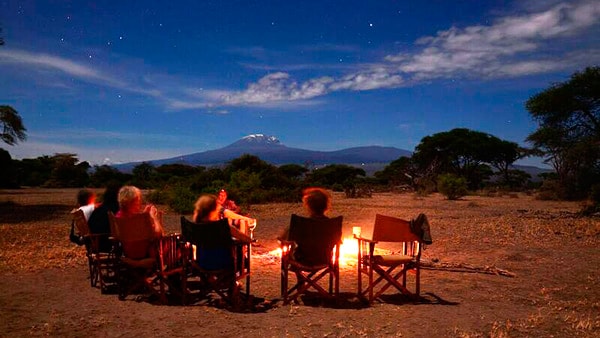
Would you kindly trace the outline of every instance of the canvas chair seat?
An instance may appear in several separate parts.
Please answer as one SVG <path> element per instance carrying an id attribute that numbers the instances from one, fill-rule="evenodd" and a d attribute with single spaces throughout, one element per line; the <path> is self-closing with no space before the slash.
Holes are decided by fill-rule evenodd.
<path id="1" fill-rule="evenodd" d="M 297 262 L 291 262 L 290 265 L 289 270 L 292 271 L 318 271 L 326 268 L 330 265 L 326 264 L 310 265 L 308 265 Z"/>
<path id="2" fill-rule="evenodd" d="M 292 214 L 287 238 L 280 240 L 280 247 L 282 251 L 281 266 L 281 293 L 285 304 L 296 300 L 301 295 L 312 289 L 316 290 L 318 294 L 326 298 L 336 298 L 339 294 L 339 255 L 342 233 L 342 225 L 343 217 L 341 216 L 335 218 L 313 219 Z M 289 271 L 295 273 L 297 280 L 295 284 L 289 287 Z M 328 286 L 321 285 L 324 280 L 328 280 Z"/>
<path id="3" fill-rule="evenodd" d="M 367 231 L 356 237 L 358 242 L 358 296 L 368 298 L 369 303 L 383 295 L 391 286 L 401 293 L 410 297 L 418 297 L 420 293 L 420 261 L 423 239 L 422 234 L 415 234 L 411 229 L 411 222 L 398 218 L 377 214 L 371 232 Z M 384 255 L 374 255 L 376 246 L 381 242 L 402 243 L 402 252 Z M 415 292 L 410 292 L 407 286 L 407 275 L 409 271 L 415 274 Z M 363 289 L 363 278 L 366 274 L 367 280 L 366 288 Z M 430 226 L 427 222 L 427 233 Z M 427 240 L 430 242 L 430 234 Z"/>
<path id="4" fill-rule="evenodd" d="M 401 255 L 376 255 L 374 256 L 373 257 L 374 263 L 379 265 L 386 266 L 392 266 L 400 264 L 404 264 L 415 263 L 416 261 L 414 257 L 413 256 Z"/>
<path id="5" fill-rule="evenodd" d="M 151 257 L 139 259 L 134 259 L 127 257 L 122 257 L 121 260 L 122 263 L 127 265 L 133 268 L 140 268 L 151 269 L 156 263 L 156 259 L 155 257 Z"/>

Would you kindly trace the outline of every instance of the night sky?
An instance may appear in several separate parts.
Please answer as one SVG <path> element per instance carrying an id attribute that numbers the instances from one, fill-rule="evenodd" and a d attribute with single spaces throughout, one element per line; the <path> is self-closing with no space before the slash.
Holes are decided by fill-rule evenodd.
<path id="1" fill-rule="evenodd" d="M 0 24 L 5 45 L 0 47 L 0 104 L 9 104 L 19 112 L 27 128 L 28 140 L 15 146 L 2 145 L 15 159 L 30 158 L 62 152 L 76 153 L 79 159 L 95 164 L 151 160 L 221 148 L 249 134 L 260 133 L 277 137 L 287 146 L 316 150 L 336 150 L 353 146 L 381 145 L 413 150 L 424 136 L 460 127 L 478 130 L 526 146 L 525 138 L 537 128 L 524 106 L 525 100 L 554 83 L 567 81 L 572 73 L 600 63 L 600 1 L 445 1 L 163 1 L 14 1 L 0 1 Z M 521 164 L 538 164 L 535 158 Z"/>

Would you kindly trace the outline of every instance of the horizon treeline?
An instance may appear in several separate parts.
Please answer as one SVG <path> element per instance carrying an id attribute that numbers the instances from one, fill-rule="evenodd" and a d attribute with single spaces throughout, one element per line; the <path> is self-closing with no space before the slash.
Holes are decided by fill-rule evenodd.
<path id="1" fill-rule="evenodd" d="M 345 191 L 348 197 L 369 196 L 371 191 L 409 190 L 424 193 L 439 191 L 451 200 L 481 189 L 525 190 L 539 187 L 539 197 L 544 199 L 589 200 L 593 202 L 586 210 L 590 213 L 600 212 L 600 67 L 594 66 L 573 74 L 568 81 L 554 84 L 529 98 L 524 105 L 539 127 L 525 139 L 533 146 L 529 149 L 486 133 L 460 128 L 424 137 L 416 147 L 411 157 L 401 157 L 393 161 L 372 177 L 367 177 L 363 169 L 344 164 L 333 164 L 320 168 L 291 164 L 274 166 L 253 155 L 244 155 L 232 160 L 223 167 L 209 167 L 172 164 L 155 167 L 149 163 L 138 164 L 129 175 L 107 165 L 91 167 L 88 162 L 79 162 L 76 154 L 65 153 L 31 159 L 13 160 L 8 151 L 0 148 L 0 188 L 17 188 L 23 186 L 58 187 L 103 187 L 110 183 L 129 184 L 153 190 L 149 198 L 169 205 L 180 212 L 187 211 L 198 194 L 226 188 L 234 198 L 244 204 L 299 200 L 301 188 L 308 186 L 321 186 L 338 191 Z M 9 106 L 0 106 L 3 141 L 10 145 L 26 139 L 25 128 L 17 111 Z M 527 156 L 540 156 L 555 172 L 541 174 L 542 181 L 540 185 L 533 183 L 529 174 L 513 167 L 514 162 Z"/>

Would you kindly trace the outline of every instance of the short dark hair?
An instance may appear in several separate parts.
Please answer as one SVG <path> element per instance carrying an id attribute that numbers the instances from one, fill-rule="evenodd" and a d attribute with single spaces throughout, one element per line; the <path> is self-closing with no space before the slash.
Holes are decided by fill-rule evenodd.
<path id="1" fill-rule="evenodd" d="M 83 206 L 89 204 L 91 200 L 95 195 L 95 193 L 89 189 L 80 189 L 77 195 L 77 202 L 79 206 Z"/>
<path id="2" fill-rule="evenodd" d="M 330 206 L 330 195 L 325 189 L 316 187 L 312 187 L 310 188 L 306 188 L 303 192 L 303 202 L 308 209 L 314 214 L 319 215 L 324 215 L 325 212 L 329 210 Z"/>

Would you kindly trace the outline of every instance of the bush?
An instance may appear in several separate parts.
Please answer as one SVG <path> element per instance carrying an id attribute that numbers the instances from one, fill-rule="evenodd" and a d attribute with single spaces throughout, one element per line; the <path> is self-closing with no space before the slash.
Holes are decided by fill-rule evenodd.
<path id="1" fill-rule="evenodd" d="M 583 216 L 590 216 L 592 215 L 600 212 L 600 184 L 595 184 L 597 185 L 592 186 L 590 193 L 589 200 L 585 203 L 581 212 Z"/>
<path id="2" fill-rule="evenodd" d="M 165 205 L 169 204 L 169 195 L 167 190 L 168 188 L 166 189 L 156 189 L 152 190 L 146 195 L 146 199 L 150 202 L 154 204 L 160 204 Z"/>
<path id="3" fill-rule="evenodd" d="M 443 174 L 438 177 L 438 182 L 437 187 L 439 192 L 446 196 L 450 200 L 455 200 L 467 195 L 467 181 L 465 178 L 461 177 L 451 174 Z"/>
<path id="4" fill-rule="evenodd" d="M 539 194 L 535 197 L 540 200 L 562 200 L 567 195 L 563 187 L 558 180 L 552 179 L 546 179 L 543 183 L 539 190 Z"/>
<path id="5" fill-rule="evenodd" d="M 181 214 L 188 214 L 193 212 L 194 208 L 194 204 L 198 197 L 198 195 L 192 192 L 189 188 L 182 186 L 176 186 L 171 190 L 169 206 L 175 211 Z"/>

